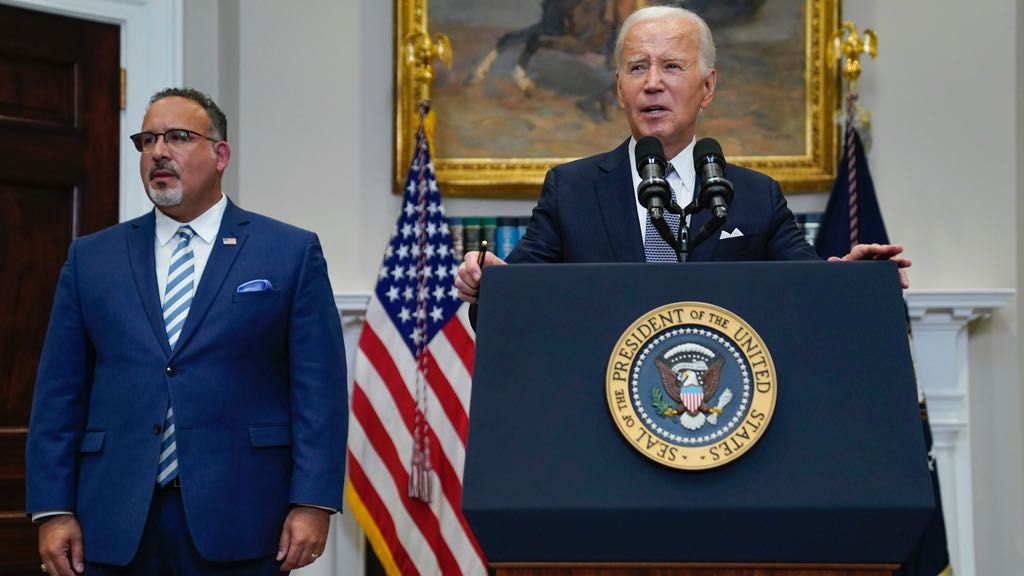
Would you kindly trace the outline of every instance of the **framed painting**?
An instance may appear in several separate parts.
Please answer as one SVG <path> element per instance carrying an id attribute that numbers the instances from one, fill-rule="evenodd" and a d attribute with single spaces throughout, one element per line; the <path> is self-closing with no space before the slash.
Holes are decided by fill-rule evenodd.
<path id="1" fill-rule="evenodd" d="M 417 28 L 417 4 L 427 12 L 428 33 L 449 36 L 453 54 L 451 70 L 435 62 L 430 104 L 436 117 L 432 151 L 439 182 L 446 195 L 498 198 L 536 198 L 547 170 L 558 164 L 614 148 L 630 135 L 615 95 L 611 45 L 622 19 L 646 0 L 432 0 L 395 0 L 395 189 L 401 191 L 410 161 L 418 118 L 413 69 L 407 65 L 403 39 Z M 698 122 L 698 137 L 711 136 L 720 141 L 728 161 L 767 173 L 780 181 L 787 193 L 829 189 L 836 170 L 837 132 L 834 118 L 839 104 L 838 78 L 830 56 L 829 41 L 838 24 L 838 0 L 679 0 L 675 3 L 700 13 L 711 26 L 717 48 L 718 82 L 714 101 Z"/>

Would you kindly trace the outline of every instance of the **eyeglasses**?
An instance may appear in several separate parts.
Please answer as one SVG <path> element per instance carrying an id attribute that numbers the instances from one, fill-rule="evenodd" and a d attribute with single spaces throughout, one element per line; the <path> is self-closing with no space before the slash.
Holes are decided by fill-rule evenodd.
<path id="1" fill-rule="evenodd" d="M 142 152 L 151 150 L 155 145 L 159 137 L 163 137 L 166 145 L 174 149 L 181 149 L 193 140 L 193 136 L 197 136 L 217 143 L 219 140 L 188 129 L 173 128 L 162 133 L 146 132 L 142 132 L 129 136 L 138 151 Z"/>

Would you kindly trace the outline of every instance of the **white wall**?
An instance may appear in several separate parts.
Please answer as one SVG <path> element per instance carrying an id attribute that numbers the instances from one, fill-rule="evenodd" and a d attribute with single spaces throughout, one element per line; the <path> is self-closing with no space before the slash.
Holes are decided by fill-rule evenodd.
<path id="1" fill-rule="evenodd" d="M 915 264 L 910 275 L 914 289 L 1019 288 L 1024 275 L 1020 260 L 1024 209 L 1016 199 L 1024 189 L 1024 67 L 1022 63 L 1024 18 L 1015 0 L 977 0 L 973 2 L 846 0 L 843 15 L 880 32 L 880 59 L 866 63 L 861 85 L 862 103 L 874 113 L 874 146 L 869 160 L 891 238 L 905 244 Z M 233 116 L 237 198 L 243 206 L 317 231 L 322 238 L 335 292 L 369 292 L 400 201 L 391 194 L 393 2 L 384 0 L 307 1 L 233 0 L 219 10 L 218 29 L 228 36 L 235 25 L 238 57 L 227 54 L 233 44 L 194 35 L 208 26 L 186 27 L 186 44 L 197 43 L 186 55 L 186 79 L 192 71 L 188 54 L 218 51 L 219 70 L 198 75 L 217 79 L 219 91 L 232 90 L 228 67 L 237 71 L 237 111 Z M 1024 564 L 1024 446 L 1020 423 L 1022 408 L 1020 342 L 1021 318 L 1014 300 L 1010 307 L 972 328 L 971 376 L 977 394 L 972 409 L 978 574 L 1012 574 Z M 491 202 L 461 199 L 446 201 L 450 214 L 528 213 L 531 202 Z M 188 11 L 200 7 L 211 0 L 187 0 Z M 799 206 L 821 203 L 812 197 L 793 201 Z M 234 8 L 238 17 L 224 17 Z"/>
<path id="2" fill-rule="evenodd" d="M 228 139 L 235 152 L 239 138 L 238 61 L 239 46 L 238 31 L 238 0 L 188 0 L 183 5 L 183 25 L 186 41 L 182 44 L 184 85 L 206 92 L 217 102 L 228 118 Z M 224 192 L 233 200 L 238 201 L 238 176 L 244 159 L 236 154 L 232 159 L 222 183 Z"/>

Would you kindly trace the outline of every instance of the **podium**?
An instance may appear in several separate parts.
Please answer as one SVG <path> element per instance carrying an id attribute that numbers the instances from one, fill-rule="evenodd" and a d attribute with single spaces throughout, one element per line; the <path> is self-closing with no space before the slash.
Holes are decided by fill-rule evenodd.
<path id="1" fill-rule="evenodd" d="M 934 508 L 901 292 L 894 264 L 887 262 L 775 262 L 747 263 L 522 265 L 487 267 L 480 302 L 462 509 L 497 576 L 616 575 L 670 576 L 891 574 L 915 546 Z M 738 459 L 708 470 L 678 470 L 654 461 L 630 445 L 613 420 L 605 390 L 612 350 L 631 324 L 655 308 L 678 302 L 702 302 L 725 309 L 741 318 L 760 335 L 774 362 L 777 389 L 773 416 L 757 442 Z"/>

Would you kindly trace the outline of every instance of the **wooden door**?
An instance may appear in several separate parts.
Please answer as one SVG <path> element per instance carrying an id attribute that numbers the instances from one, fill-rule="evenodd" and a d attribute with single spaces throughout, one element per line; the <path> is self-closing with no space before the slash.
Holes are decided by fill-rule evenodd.
<path id="1" fill-rule="evenodd" d="M 40 574 L 35 528 L 25 516 L 24 453 L 35 377 L 58 276 L 72 238 L 115 224 L 118 216 L 120 80 L 119 27 L 0 5 L 0 574 Z"/>

